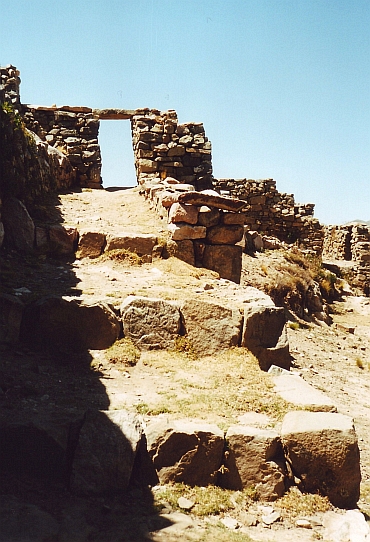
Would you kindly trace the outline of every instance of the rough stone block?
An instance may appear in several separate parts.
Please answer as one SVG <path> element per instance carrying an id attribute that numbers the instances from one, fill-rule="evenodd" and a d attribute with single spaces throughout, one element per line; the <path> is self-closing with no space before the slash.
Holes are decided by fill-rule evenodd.
<path id="1" fill-rule="evenodd" d="M 244 309 L 244 324 L 241 344 L 246 347 L 257 357 L 260 366 L 262 370 L 268 370 L 272 364 L 287 369 L 290 369 L 291 359 L 289 352 L 289 345 L 287 337 L 285 325 L 286 321 L 285 312 L 282 307 L 269 307 L 252 304 Z"/>
<path id="2" fill-rule="evenodd" d="M 184 223 L 179 223 L 177 224 L 169 224 L 167 229 L 171 232 L 173 240 L 178 241 L 186 239 L 201 239 L 206 237 L 206 228 L 202 226 L 195 226 Z"/>
<path id="3" fill-rule="evenodd" d="M 135 253 L 139 255 L 151 255 L 153 248 L 157 242 L 157 238 L 150 234 L 126 233 L 122 233 L 116 236 L 109 236 L 105 250 L 108 251 L 118 249 L 123 249 Z"/>
<path id="4" fill-rule="evenodd" d="M 5 233 L 5 243 L 11 248 L 13 248 L 22 252 L 29 252 L 33 250 L 34 244 L 35 227 L 33 221 L 28 212 L 24 204 L 16 198 L 11 197 L 4 200 L 2 206 L 2 217 Z"/>
<path id="5" fill-rule="evenodd" d="M 264 500 L 274 500 L 284 495 L 286 483 L 286 470 L 283 451 L 279 436 L 275 431 L 240 425 L 234 425 L 229 428 L 226 435 L 227 449 L 225 460 L 226 473 L 221 477 L 221 484 L 228 489 L 240 490 L 248 488 L 255 487 L 260 498 Z"/>
<path id="6" fill-rule="evenodd" d="M 213 270 L 219 273 L 220 277 L 230 280 L 237 283 L 240 283 L 242 264 L 242 247 L 233 245 L 206 245 L 203 257 L 203 265 L 205 268 Z"/>
<path id="7" fill-rule="evenodd" d="M 183 318 L 186 334 L 194 350 L 204 355 L 216 353 L 220 351 L 240 344 L 241 329 L 243 320 L 239 310 L 231 309 L 219 304 L 190 299 L 181 306 L 181 311 Z"/>
<path id="8" fill-rule="evenodd" d="M 218 209 L 205 206 L 201 206 L 199 210 L 198 219 L 198 223 L 203 226 L 206 226 L 207 228 L 218 225 L 218 224 L 220 220 L 220 212 Z"/>
<path id="9" fill-rule="evenodd" d="M 61 225 L 57 224 L 55 225 L 51 225 L 49 229 L 49 248 L 51 252 L 60 255 L 65 255 L 72 254 L 76 249 L 78 238 L 78 232 L 76 228 L 66 228 Z"/>
<path id="10" fill-rule="evenodd" d="M 187 240 L 177 241 L 169 240 L 166 244 L 165 248 L 163 252 L 163 257 L 166 258 L 173 256 L 191 265 L 195 266 L 195 255 L 193 242 L 191 240 Z"/>
<path id="11" fill-rule="evenodd" d="M 221 465 L 224 447 L 224 433 L 215 425 L 207 424 L 203 422 L 191 422 L 180 420 L 169 422 L 162 420 L 148 425 L 146 431 L 149 455 L 151 456 L 159 478 L 162 483 L 177 482 L 182 482 L 192 486 L 206 486 L 217 481 L 218 470 Z"/>
<path id="12" fill-rule="evenodd" d="M 327 496 L 334 506 L 345 508 L 355 507 L 359 497 L 361 476 L 360 469 L 360 457 L 357 439 L 352 419 L 342 414 L 319 412 L 294 411 L 287 414 L 282 422 L 281 437 L 287 459 L 291 466 L 294 475 L 301 480 L 301 487 L 303 491 L 315 493 L 318 491 L 322 494 Z"/>
<path id="13" fill-rule="evenodd" d="M 143 429 L 137 417 L 123 410 L 105 411 L 90 410 L 86 412 L 82 427 L 80 431 L 78 440 L 73 459 L 70 488 L 73 493 L 80 495 L 103 495 L 109 493 L 127 490 L 135 460 L 140 446 L 144 445 L 143 434 Z"/>
<path id="14" fill-rule="evenodd" d="M 156 299 L 133 296 L 129 296 L 122 304 L 120 308 L 120 312 L 122 316 L 124 335 L 132 340 L 139 348 L 144 350 L 159 349 L 165 349 L 173 347 L 176 339 L 180 331 L 180 313 L 177 307 L 160 299 Z"/>
<path id="15" fill-rule="evenodd" d="M 81 234 L 78 244 L 78 250 L 76 254 L 77 258 L 97 258 L 103 253 L 106 240 L 105 234 L 96 232 L 88 232 Z"/>
<path id="16" fill-rule="evenodd" d="M 207 230 L 207 241 L 214 245 L 226 244 L 227 245 L 233 245 L 239 242 L 243 239 L 244 231 L 243 226 L 239 225 L 231 225 L 227 226 L 221 225 L 223 226 L 216 226 L 212 227 Z"/>
<path id="17" fill-rule="evenodd" d="M 175 202 L 170 208 L 168 220 L 172 223 L 180 223 L 182 222 L 193 225 L 197 224 L 198 218 L 198 207 L 191 205 L 186 205 Z"/>
<path id="18" fill-rule="evenodd" d="M 30 305 L 25 309 L 21 327 L 21 337 L 26 343 L 39 347 L 59 348 L 65 350 L 79 351 L 89 349 L 104 349 L 109 347 L 117 340 L 120 330 L 120 325 L 118 319 L 112 310 L 106 305 L 102 303 L 91 304 L 81 303 L 76 300 L 70 300 L 51 296 L 40 300 Z"/>

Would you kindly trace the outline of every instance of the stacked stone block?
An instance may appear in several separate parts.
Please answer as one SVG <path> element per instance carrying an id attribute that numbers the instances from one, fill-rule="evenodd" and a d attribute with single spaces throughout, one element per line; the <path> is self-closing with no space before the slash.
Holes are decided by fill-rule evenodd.
<path id="1" fill-rule="evenodd" d="M 131 118 L 132 136 L 136 171 L 139 186 L 155 178 L 163 179 L 169 176 L 174 178 L 183 183 L 189 183 L 199 190 L 212 187 L 212 179 L 211 144 L 205 135 L 203 124 L 191 122 L 183 124 L 178 124 L 177 113 L 173 110 L 162 112 L 155 110 L 144 109 L 135 111 Z"/>
<path id="2" fill-rule="evenodd" d="M 300 248 L 311 250 L 317 254 L 321 253 L 323 245 L 324 231 L 318 220 L 313 217 L 314 209 L 314 204 L 297 204 L 292 194 L 279 193 L 276 188 L 276 181 L 272 179 L 261 180 L 241 179 L 213 179 L 213 186 L 222 194 L 228 194 L 235 198 L 245 200 L 249 205 L 245 213 L 245 224 L 250 230 L 273 236 L 288 243 L 296 242 Z"/>
<path id="3" fill-rule="evenodd" d="M 151 201 L 154 208 L 167 223 L 171 239 L 166 247 L 167 255 L 174 255 L 190 264 L 210 269 L 219 273 L 221 277 L 240 283 L 242 260 L 242 247 L 239 243 L 243 240 L 244 229 L 243 225 L 244 215 L 236 209 L 244 207 L 244 203 L 238 200 L 219 196 L 217 192 L 210 190 L 196 192 L 193 185 L 180 183 L 175 178 L 167 178 L 162 181 L 153 181 L 149 184 L 146 178 L 145 193 L 146 197 Z"/>
<path id="4" fill-rule="evenodd" d="M 101 188 L 101 160 L 100 147 L 98 143 L 99 120 L 93 113 L 92 108 L 82 107 L 72 107 L 66 106 L 58 108 L 54 106 L 49 107 L 43 106 L 23 105 L 23 117 L 28 128 L 35 133 L 45 142 L 63 152 L 68 158 L 76 173 L 76 181 L 78 185 L 91 188 Z"/>
<path id="5" fill-rule="evenodd" d="M 328 259 L 341 260 L 345 260 L 349 261 L 352 260 L 351 240 L 352 234 L 352 226 L 348 225 L 337 225 L 335 226 L 327 226 L 325 229 L 325 235 L 323 249 L 323 258 Z"/>
<path id="6" fill-rule="evenodd" d="M 20 83 L 21 81 L 19 76 L 20 72 L 12 65 L 8 65 L 5 67 L 0 67 L 0 101 L 6 101 L 10 103 L 14 106 L 20 105 Z"/>

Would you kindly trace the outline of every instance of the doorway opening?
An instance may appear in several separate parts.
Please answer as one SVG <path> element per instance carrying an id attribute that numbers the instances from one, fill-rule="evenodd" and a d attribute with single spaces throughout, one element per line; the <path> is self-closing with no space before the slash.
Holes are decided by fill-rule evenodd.
<path id="1" fill-rule="evenodd" d="M 101 152 L 102 164 L 102 168 L 101 175 L 104 188 L 128 188 L 137 186 L 136 174 L 134 164 L 134 156 L 132 146 L 132 141 L 130 121 L 120 120 L 100 120 L 99 137 L 99 143 Z"/>

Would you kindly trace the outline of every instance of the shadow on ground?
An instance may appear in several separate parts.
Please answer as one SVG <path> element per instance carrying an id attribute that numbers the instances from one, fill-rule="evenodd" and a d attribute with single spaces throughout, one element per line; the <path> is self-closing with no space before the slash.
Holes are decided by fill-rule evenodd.
<path id="1" fill-rule="evenodd" d="M 158 515 L 144 470 L 145 453 L 137 453 L 127 489 L 123 491 L 105 491 L 86 496 L 71 488 L 76 450 L 86 413 L 109 410 L 109 399 L 106 392 L 102 374 L 91 367 L 92 358 L 87 348 L 74 351 L 71 347 L 49 344 L 46 349 L 28 334 L 23 332 L 25 340 L 12 344 L 6 342 L 0 343 L 0 542 L 71 542 L 94 541 L 109 542 L 150 540 L 150 532 L 167 526 L 171 523 Z M 25 307 L 45 296 L 77 296 L 81 295 L 73 268 L 73 258 L 62 259 L 43 254 L 22 255 L 4 248 L 0 254 L 0 292 L 22 301 Z M 61 223 L 58 196 L 49 196 L 48 201 L 41 202 L 31 212 L 36 223 Z M 111 432 L 119 439 L 118 448 L 125 451 L 131 445 L 123 434 L 117 435 L 117 427 L 111 421 L 104 421 L 112 424 Z M 81 477 L 88 477 L 89 473 L 82 472 Z M 37 326 L 31 334 L 37 336 Z"/>

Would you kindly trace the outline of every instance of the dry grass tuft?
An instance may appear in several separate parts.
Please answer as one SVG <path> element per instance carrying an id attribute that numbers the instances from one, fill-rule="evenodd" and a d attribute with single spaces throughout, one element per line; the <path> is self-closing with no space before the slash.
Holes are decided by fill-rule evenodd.
<path id="1" fill-rule="evenodd" d="M 333 508 L 328 498 L 317 494 L 304 494 L 296 487 L 292 487 L 283 497 L 276 501 L 276 507 L 280 508 L 286 517 L 292 520 L 304 516 L 312 516 L 319 512 L 325 512 Z"/>
<path id="2" fill-rule="evenodd" d="M 139 350 L 132 342 L 129 338 L 124 338 L 117 341 L 109 348 L 105 351 L 105 355 L 108 362 L 116 365 L 133 366 L 139 361 L 141 354 Z"/>

